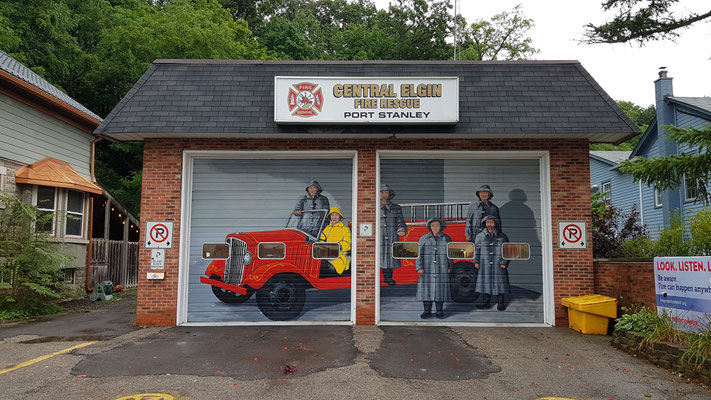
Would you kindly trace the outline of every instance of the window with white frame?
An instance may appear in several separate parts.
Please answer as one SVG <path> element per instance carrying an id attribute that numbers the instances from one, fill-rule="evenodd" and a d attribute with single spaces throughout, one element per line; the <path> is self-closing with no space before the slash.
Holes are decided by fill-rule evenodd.
<path id="1" fill-rule="evenodd" d="M 82 192 L 71 190 L 67 190 L 66 213 L 65 232 L 65 236 L 82 237 L 83 235 L 84 217 L 84 193 Z"/>
<path id="2" fill-rule="evenodd" d="M 664 193 L 660 190 L 656 188 L 654 190 L 654 197 L 655 207 L 662 207 L 663 205 L 663 199 L 662 194 Z"/>
<path id="3" fill-rule="evenodd" d="M 41 186 L 36 186 L 35 200 L 34 204 L 40 212 L 40 214 L 35 226 L 35 230 L 49 232 L 50 234 L 54 234 L 54 230 L 56 217 L 57 189 L 53 187 Z"/>
<path id="4" fill-rule="evenodd" d="M 684 176 L 684 183 L 685 201 L 695 201 L 698 194 L 697 182 L 694 179 Z"/>
<path id="5" fill-rule="evenodd" d="M 611 182 L 607 181 L 609 182 L 604 182 L 602 185 L 602 199 L 605 204 L 610 205 L 611 203 Z"/>

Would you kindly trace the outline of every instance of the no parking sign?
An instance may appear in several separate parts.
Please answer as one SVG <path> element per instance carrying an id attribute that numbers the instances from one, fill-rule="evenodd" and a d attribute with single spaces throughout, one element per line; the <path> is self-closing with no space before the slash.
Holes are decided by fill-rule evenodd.
<path id="1" fill-rule="evenodd" d="M 586 237 L 586 222 L 559 222 L 559 248 L 566 249 L 583 249 L 587 248 Z"/>
<path id="2" fill-rule="evenodd" d="M 173 238 L 173 221 L 149 221 L 146 223 L 145 248 L 158 249 L 168 249 L 172 248 Z"/>

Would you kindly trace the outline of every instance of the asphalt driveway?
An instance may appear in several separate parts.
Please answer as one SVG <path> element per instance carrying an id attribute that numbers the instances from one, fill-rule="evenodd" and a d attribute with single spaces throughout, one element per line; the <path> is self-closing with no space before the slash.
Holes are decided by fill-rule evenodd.
<path id="1" fill-rule="evenodd" d="M 0 399 L 85 399 L 92 398 L 115 399 L 135 394 L 160 393 L 179 399 L 271 398 L 414 399 L 448 398 L 475 399 L 535 399 L 553 396 L 580 399 L 707 399 L 710 394 L 704 387 L 612 348 L 608 336 L 581 335 L 566 328 L 491 328 L 396 326 L 291 326 L 134 328 L 131 310 L 117 310 L 109 312 L 75 312 L 34 323 L 0 324 Z M 22 366 L 23 362 L 47 355 L 51 357 Z"/>

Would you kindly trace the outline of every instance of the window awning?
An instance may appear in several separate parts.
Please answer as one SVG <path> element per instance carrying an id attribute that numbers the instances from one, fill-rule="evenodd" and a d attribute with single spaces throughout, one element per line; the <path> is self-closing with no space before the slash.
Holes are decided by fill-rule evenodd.
<path id="1" fill-rule="evenodd" d="M 46 158 L 31 165 L 22 167 L 15 172 L 16 183 L 29 184 L 45 186 L 67 188 L 97 194 L 102 194 L 102 188 L 83 177 L 71 167 L 68 163 L 51 158 Z"/>

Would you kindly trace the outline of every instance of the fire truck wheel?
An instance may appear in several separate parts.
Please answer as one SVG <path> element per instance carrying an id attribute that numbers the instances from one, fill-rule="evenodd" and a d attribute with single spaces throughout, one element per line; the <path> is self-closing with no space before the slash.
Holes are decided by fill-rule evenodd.
<path id="1" fill-rule="evenodd" d="M 245 302 L 250 299 L 254 292 L 254 288 L 246 287 L 247 291 L 247 295 L 242 295 L 237 293 L 226 290 L 216 286 L 211 286 L 213 293 L 220 301 L 224 303 L 235 304 L 240 304 Z M 222 281 L 220 277 L 216 275 L 213 275 L 209 278 Z"/>
<path id="2" fill-rule="evenodd" d="M 292 275 L 278 275 L 273 277 L 261 288 L 257 292 L 256 296 L 258 305 L 261 312 L 269 319 L 275 321 L 285 321 L 295 319 L 301 314 L 305 301 L 305 286 L 300 278 Z"/>
<path id="3" fill-rule="evenodd" d="M 457 303 L 471 303 L 475 301 L 478 296 L 475 290 L 477 276 L 477 272 L 472 263 L 464 262 L 456 263 L 450 274 L 450 290 L 453 301 Z"/>

